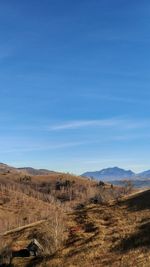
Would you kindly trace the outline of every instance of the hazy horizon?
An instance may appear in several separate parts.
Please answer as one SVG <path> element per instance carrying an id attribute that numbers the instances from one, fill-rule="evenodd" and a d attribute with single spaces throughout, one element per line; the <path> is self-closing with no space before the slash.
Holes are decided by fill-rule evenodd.
<path id="1" fill-rule="evenodd" d="M 149 88 L 150 82 L 149 70 L 150 66 L 149 36 L 150 22 L 150 2 L 146 0 L 142 1 L 128 0 L 77 1 L 46 0 L 42 2 L 38 0 L 25 1 L 13 0 L 15 1 L 5 0 L 0 3 L 1 40 L 0 47 L 0 78 L 1 82 L 0 93 L 0 161 L 15 166 L 31 166 L 37 168 L 43 168 L 80 174 L 86 171 L 98 170 L 112 166 L 116 166 L 126 169 L 131 169 L 136 173 L 150 168 L 150 145 L 149 141 L 150 119 L 150 92 Z"/>
<path id="2" fill-rule="evenodd" d="M 100 171 L 104 169 L 113 168 L 117 167 L 118 168 L 123 169 L 127 171 L 130 170 L 134 172 L 136 174 L 142 173 L 142 172 L 150 170 L 150 167 L 147 167 L 147 169 L 140 169 L 137 171 L 136 171 L 132 168 L 126 168 L 122 166 L 118 165 L 106 165 L 100 168 L 96 169 L 86 169 L 81 172 L 72 172 L 72 170 L 64 169 L 49 169 L 47 165 L 47 168 L 45 165 L 45 167 L 41 165 L 25 165 L 27 164 L 19 165 L 14 163 L 14 165 L 9 164 L 11 163 L 5 162 L 0 162 L 0 163 L 5 164 L 11 167 L 20 168 L 29 168 L 42 169 L 46 169 L 50 171 L 60 172 L 69 173 L 76 175 L 80 175 L 84 173 L 85 172 L 91 172 Z"/>

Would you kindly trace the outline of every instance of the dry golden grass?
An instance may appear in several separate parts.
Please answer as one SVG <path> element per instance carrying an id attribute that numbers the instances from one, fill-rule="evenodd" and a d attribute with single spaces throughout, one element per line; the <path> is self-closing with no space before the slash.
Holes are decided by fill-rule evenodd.
<path id="1" fill-rule="evenodd" d="M 65 266 L 63 267 L 72 266 L 84 267 L 97 266 L 123 266 L 121 267 L 127 266 L 146 267 L 150 266 L 150 200 L 150 190 L 132 197 L 117 204 L 111 205 L 89 205 L 69 215 L 69 221 L 68 223 L 70 228 L 75 227 L 79 227 L 76 231 L 70 233 L 67 243 L 64 247 L 53 259 L 47 260 L 47 265 L 40 265 L 43 266 Z"/>
<path id="2" fill-rule="evenodd" d="M 84 186 L 84 188 L 88 188 L 89 185 L 94 184 L 87 180 L 72 175 L 66 174 L 56 174 L 58 173 L 42 176 L 31 176 L 31 182 L 24 183 L 19 181 L 25 177 L 24 173 L 12 172 L 10 173 L 0 173 L 0 227 L 1 231 L 10 229 L 16 227 L 45 218 L 53 211 L 51 210 L 58 208 L 69 209 L 69 206 L 74 205 L 77 201 L 81 200 L 81 193 L 79 198 L 77 193 L 74 200 L 68 202 L 70 203 L 65 203 L 65 208 L 63 204 L 60 204 L 57 198 L 63 196 L 64 194 L 69 195 L 69 190 L 61 190 L 56 192 L 55 187 L 56 181 L 61 180 L 62 183 L 64 180 L 75 181 L 76 183 L 73 189 L 74 191 L 78 191 L 78 188 Z M 50 186 L 50 192 L 47 190 Z M 8 220 L 11 219 L 11 222 Z"/>
<path id="3" fill-rule="evenodd" d="M 24 181 L 25 174 L 20 172 L 0 173 L 0 195 L 1 199 L 0 204 L 0 223 L 1 235 L 0 237 L 1 251 L 7 247 L 8 250 L 18 242 L 21 244 L 26 244 L 33 238 L 37 238 L 45 249 L 44 254 L 36 258 L 32 257 L 28 258 L 14 258 L 10 266 L 17 267 L 30 267 L 34 266 L 43 267 L 49 266 L 58 267 L 92 267 L 110 266 L 115 267 L 150 267 L 150 190 L 124 198 L 119 202 L 115 202 L 114 199 L 120 199 L 121 188 L 111 188 L 108 184 L 101 188 L 97 187 L 97 183 L 80 177 L 68 174 L 52 173 L 47 175 L 31 176 L 31 180 Z M 90 204 L 89 199 L 98 194 L 101 196 L 103 204 Z M 62 186 L 61 190 L 56 190 L 56 181 L 63 183 L 66 181 L 71 181 L 71 186 L 67 187 Z M 79 203 L 83 204 L 74 209 Z M 4 232 L 12 229 L 12 231 L 5 233 Z"/>
<path id="4" fill-rule="evenodd" d="M 150 190 L 138 194 L 121 201 L 118 203 L 101 205 L 99 204 L 88 204 L 78 209 L 71 213 L 67 214 L 66 229 L 66 240 L 60 249 L 53 255 L 47 254 L 41 257 L 24 259 L 16 258 L 12 261 L 13 266 L 20 267 L 44 266 L 63 267 L 92 267 L 90 266 L 97 267 L 106 266 L 119 267 L 131 266 L 142 267 L 150 267 L 150 210 Z M 8 234 L 9 239 L 27 240 L 34 231 L 38 233 L 44 233 L 41 231 L 50 232 L 46 221 L 42 226 L 34 226 L 25 230 L 20 233 L 13 233 L 9 236 Z"/>

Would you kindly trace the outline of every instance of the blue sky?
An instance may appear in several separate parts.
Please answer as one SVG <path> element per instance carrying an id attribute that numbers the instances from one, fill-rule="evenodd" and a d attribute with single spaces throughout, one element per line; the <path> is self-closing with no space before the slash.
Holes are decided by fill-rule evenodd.
<path id="1" fill-rule="evenodd" d="M 138 171 L 150 168 L 150 64 L 150 2 L 146 0 L 78 0 L 74 1 L 66 0 L 32 0 L 28 1 L 12 0 L 1 0 L 0 5 L 0 161 L 16 166 L 29 166 L 76 173 L 81 173 L 88 170 L 97 170 L 110 166 L 117 166 Z"/>

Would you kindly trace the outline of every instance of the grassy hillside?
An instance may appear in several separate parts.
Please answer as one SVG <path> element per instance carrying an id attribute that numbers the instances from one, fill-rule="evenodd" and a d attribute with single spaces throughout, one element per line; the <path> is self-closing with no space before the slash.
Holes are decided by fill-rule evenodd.
<path id="1" fill-rule="evenodd" d="M 149 201 L 150 197 L 150 191 L 148 191 L 138 195 L 120 202 L 121 203 L 110 205 L 105 205 L 93 204 L 87 205 L 77 210 L 72 213 L 68 214 L 68 235 L 64 245 L 58 252 L 50 256 L 41 257 L 34 259 L 26 260 L 26 262 L 15 259 L 13 262 L 16 266 L 36 266 L 83 266 L 87 267 L 94 266 L 142 266 L 150 266 L 150 238 L 149 234 L 150 228 L 150 205 Z"/>
<path id="2" fill-rule="evenodd" d="M 67 267 L 80 266 L 84 267 L 97 266 L 150 266 L 150 239 L 149 235 L 150 227 L 150 190 L 124 197 L 124 195 L 127 191 L 120 187 L 112 187 L 108 184 L 102 184 L 69 174 L 53 173 L 46 175 L 28 175 L 19 172 L 0 173 L 0 226 L 1 232 L 0 241 L 0 250 L 2 266 L 24 267 L 41 266 L 62 266 Z M 45 249 L 38 257 L 20 258 L 13 258 L 10 263 L 10 255 L 14 247 L 24 247 L 35 237 Z"/>
<path id="3" fill-rule="evenodd" d="M 95 183 L 72 175 L 66 174 L 56 174 L 58 173 L 42 176 L 28 176 L 23 173 L 18 173 L 10 172 L 0 174 L 0 226 L 1 232 L 33 222 L 53 216 L 53 213 L 57 210 L 61 212 L 69 211 L 70 209 L 88 195 L 90 194 L 89 190 L 95 190 Z"/>

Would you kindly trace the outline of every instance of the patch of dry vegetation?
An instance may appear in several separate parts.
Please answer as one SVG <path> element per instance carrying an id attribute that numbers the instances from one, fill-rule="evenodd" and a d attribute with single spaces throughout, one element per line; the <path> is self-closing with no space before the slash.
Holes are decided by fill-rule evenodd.
<path id="1" fill-rule="evenodd" d="M 74 245 L 70 253 L 69 250 L 68 259 L 73 256 L 74 266 L 150 266 L 150 237 L 149 232 L 150 228 L 150 191 L 147 191 L 119 203 L 111 205 L 89 205 L 74 214 L 74 221 L 81 225 L 83 230 L 82 235 L 78 235 L 82 238 L 75 241 L 76 248 Z M 69 261 L 65 266 L 69 266 Z M 88 225 L 88 231 L 86 230 Z"/>
<path id="2" fill-rule="evenodd" d="M 98 202 L 106 201 L 111 198 L 117 197 L 118 193 L 120 194 L 119 189 L 117 189 L 115 195 L 114 194 L 115 190 L 110 188 L 110 186 L 107 188 L 99 186 L 96 182 L 92 181 L 79 177 L 67 174 L 53 174 L 42 176 L 28 176 L 23 174 L 17 173 L 9 173 L 0 174 L 0 228 L 2 232 L 27 224 L 43 219 L 47 219 L 50 215 L 53 219 L 54 217 L 55 211 L 59 211 L 60 214 L 71 210 L 75 206 L 79 203 L 86 203 L 90 199 L 97 199 Z"/>
<path id="3" fill-rule="evenodd" d="M 150 192 L 148 191 L 135 196 L 129 197 L 121 201 L 122 196 L 129 191 L 128 188 L 114 187 L 108 184 L 99 183 L 86 179 L 68 174 L 52 173 L 48 175 L 30 176 L 23 173 L 10 173 L 0 174 L 0 221 L 1 237 L 0 248 L 2 257 L 0 261 L 8 263 L 6 266 L 20 267 L 45 266 L 61 266 L 67 267 L 80 266 L 84 267 L 93 266 L 150 266 L 149 249 L 150 245 L 149 234 L 150 227 L 149 207 Z M 11 250 L 16 242 L 26 243 L 33 239 L 35 238 L 41 243 L 44 248 L 44 252 L 36 258 L 15 258 L 11 259 Z"/>
<path id="4" fill-rule="evenodd" d="M 150 266 L 150 238 L 149 234 L 150 226 L 150 201 L 149 203 L 150 195 L 150 191 L 147 191 L 126 200 L 120 201 L 120 203 L 112 204 L 94 204 L 82 205 L 72 213 L 68 215 L 68 237 L 62 248 L 57 253 L 52 256 L 41 257 L 37 259 L 31 259 L 30 264 L 24 266 L 62 266 L 66 267 L 70 266 L 83 266 L 88 267 L 92 266 L 96 267 L 105 266 L 123 267 L 128 266 L 146 267 Z"/>

